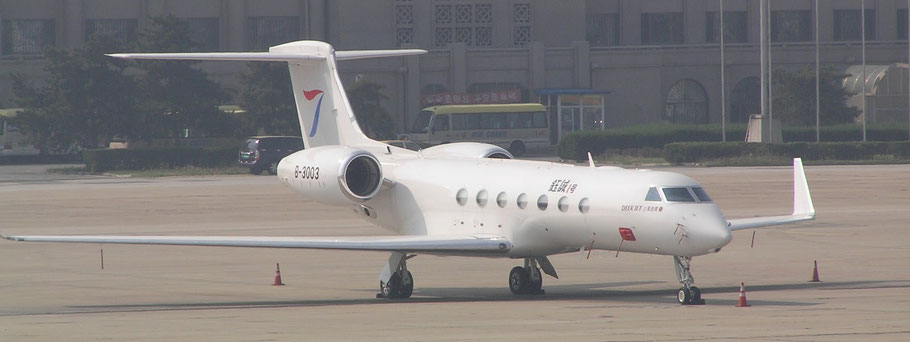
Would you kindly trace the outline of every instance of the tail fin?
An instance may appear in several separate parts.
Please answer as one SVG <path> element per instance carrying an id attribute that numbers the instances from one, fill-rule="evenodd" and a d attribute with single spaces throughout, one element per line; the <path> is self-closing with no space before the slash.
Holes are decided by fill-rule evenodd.
<path id="1" fill-rule="evenodd" d="M 372 140 L 365 136 L 358 125 L 337 72 L 336 60 L 413 55 L 426 53 L 426 51 L 413 49 L 393 50 L 335 51 L 330 44 L 317 41 L 297 41 L 271 47 L 268 52 L 214 53 L 155 53 L 111 54 L 112 57 L 136 59 L 210 60 L 245 61 L 283 61 L 288 63 L 305 148 L 327 145 L 344 145 L 355 146 L 372 144 Z"/>

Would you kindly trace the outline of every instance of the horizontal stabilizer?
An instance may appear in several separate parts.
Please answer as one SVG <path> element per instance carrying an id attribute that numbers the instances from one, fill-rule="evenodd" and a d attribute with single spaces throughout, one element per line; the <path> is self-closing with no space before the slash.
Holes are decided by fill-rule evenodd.
<path id="1" fill-rule="evenodd" d="M 791 215 L 760 217 L 728 220 L 728 227 L 732 230 L 736 230 L 768 227 L 806 221 L 815 219 L 815 209 L 813 204 L 801 158 L 794 158 L 793 163 L 793 185 L 794 193 L 793 212 Z"/>
<path id="2" fill-rule="evenodd" d="M 208 53 L 122 53 L 106 54 L 111 57 L 127 59 L 171 60 L 206 60 L 229 61 L 271 61 L 284 62 L 304 60 L 321 61 L 326 59 L 326 56 L 302 54 L 281 54 L 266 52 L 210 52 Z"/>
<path id="3" fill-rule="evenodd" d="M 418 55 L 427 53 L 427 50 L 417 49 L 399 49 L 395 50 L 360 50 L 340 51 L 336 51 L 335 56 L 336 60 L 348 60 L 372 58 Z"/>
<path id="4" fill-rule="evenodd" d="M 63 235 L 1 236 L 7 240 L 29 242 L 91 243 L 110 244 L 173 245 L 202 246 L 284 248 L 385 251 L 440 253 L 505 253 L 513 247 L 506 238 L 495 236 L 454 235 L 436 236 L 370 236 L 348 237 L 264 237 L 242 236 L 139 236 L 89 235 L 83 236 Z"/>

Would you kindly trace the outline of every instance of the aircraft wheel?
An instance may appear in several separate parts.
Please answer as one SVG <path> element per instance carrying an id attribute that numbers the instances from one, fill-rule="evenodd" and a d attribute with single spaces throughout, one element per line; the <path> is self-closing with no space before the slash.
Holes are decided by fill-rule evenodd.
<path id="1" fill-rule="evenodd" d="M 397 272 L 392 275 L 388 281 L 381 289 L 381 293 L 384 298 L 396 298 L 399 296 L 401 289 L 401 275 Z"/>
<path id="2" fill-rule="evenodd" d="M 508 150 L 514 157 L 518 157 L 523 155 L 526 151 L 526 147 L 522 141 L 517 140 L 512 142 Z"/>
<path id="3" fill-rule="evenodd" d="M 530 274 L 524 267 L 516 266 L 510 271 L 509 280 L 509 287 L 511 292 L 516 295 L 529 293 L 527 292 L 530 287 Z"/>
<path id="4" fill-rule="evenodd" d="M 271 162 L 268 168 L 268 173 L 272 175 L 276 175 L 278 170 L 278 162 Z"/>
<path id="5" fill-rule="evenodd" d="M 398 298 L 408 298 L 412 296 L 414 285 L 414 279 L 409 271 L 405 270 L 401 277 L 400 290 Z"/>
<path id="6" fill-rule="evenodd" d="M 693 293 L 688 289 L 684 287 L 681 287 L 678 292 L 677 297 L 678 300 L 680 304 L 684 305 L 691 304 L 693 301 Z"/>
<path id="7" fill-rule="evenodd" d="M 690 290 L 692 293 L 692 303 L 696 303 L 700 301 L 701 299 L 701 292 L 699 288 L 691 285 Z"/>
<path id="8" fill-rule="evenodd" d="M 541 274 L 541 277 L 535 281 L 533 278 L 529 277 L 529 282 L 528 293 L 535 294 L 537 294 L 541 293 L 542 289 L 543 278 Z"/>

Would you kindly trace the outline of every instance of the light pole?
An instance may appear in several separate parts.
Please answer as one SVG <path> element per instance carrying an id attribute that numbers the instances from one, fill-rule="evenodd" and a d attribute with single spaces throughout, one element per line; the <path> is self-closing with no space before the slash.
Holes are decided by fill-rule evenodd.
<path id="1" fill-rule="evenodd" d="M 862 130 L 863 142 L 867 142 L 866 129 L 867 106 L 866 103 L 866 62 L 865 39 L 865 0 L 861 0 L 861 34 L 862 42 L 861 46 L 862 54 L 862 113 L 863 111 L 862 120 Z"/>
<path id="2" fill-rule="evenodd" d="M 720 26 L 720 55 L 721 81 L 720 79 L 721 87 L 721 98 L 722 120 L 721 119 L 722 127 L 722 142 L 726 142 L 726 136 L 725 127 L 726 117 L 725 94 L 725 69 L 724 46 L 724 28 L 725 24 L 724 19 L 724 15 L 723 0 L 719 0 Z"/>
<path id="3" fill-rule="evenodd" d="M 819 70 L 818 45 L 818 0 L 815 0 L 815 143 L 821 142 L 821 135 L 819 132 L 819 127 L 821 124 L 821 111 L 822 101 L 820 87 L 821 89 L 821 80 Z"/>

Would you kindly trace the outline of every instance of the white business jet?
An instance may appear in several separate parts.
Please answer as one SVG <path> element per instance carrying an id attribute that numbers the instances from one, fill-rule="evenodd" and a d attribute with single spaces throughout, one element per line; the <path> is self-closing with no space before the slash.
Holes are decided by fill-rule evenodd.
<path id="1" fill-rule="evenodd" d="M 278 166 L 278 178 L 309 200 L 352 209 L 352 214 L 397 234 L 388 236 L 298 237 L 128 236 L 4 236 L 8 241 L 295 248 L 378 251 L 391 253 L 380 273 L 380 298 L 409 298 L 415 282 L 406 262 L 417 254 L 521 259 L 524 263 L 510 270 L 508 285 L 513 294 L 542 294 L 542 274 L 558 277 L 549 255 L 596 249 L 673 256 L 679 281 L 678 301 L 683 304 L 699 303 L 701 295 L 688 268 L 693 257 L 719 251 L 730 242 L 733 230 L 779 225 L 814 219 L 815 213 L 801 161 L 794 159 L 794 209 L 791 215 L 727 220 L 702 187 L 691 178 L 677 173 L 595 166 L 592 160 L 585 166 L 513 159 L 510 153 L 501 147 L 479 143 L 451 143 L 415 151 L 394 147 L 370 139 L 360 130 L 337 72 L 336 60 L 424 54 L 423 50 L 336 51 L 327 43 L 314 41 L 298 41 L 272 47 L 267 53 L 131 53 L 110 55 L 117 58 L 146 59 L 253 61 L 287 62 L 289 67 L 305 148 L 283 159 Z"/>

